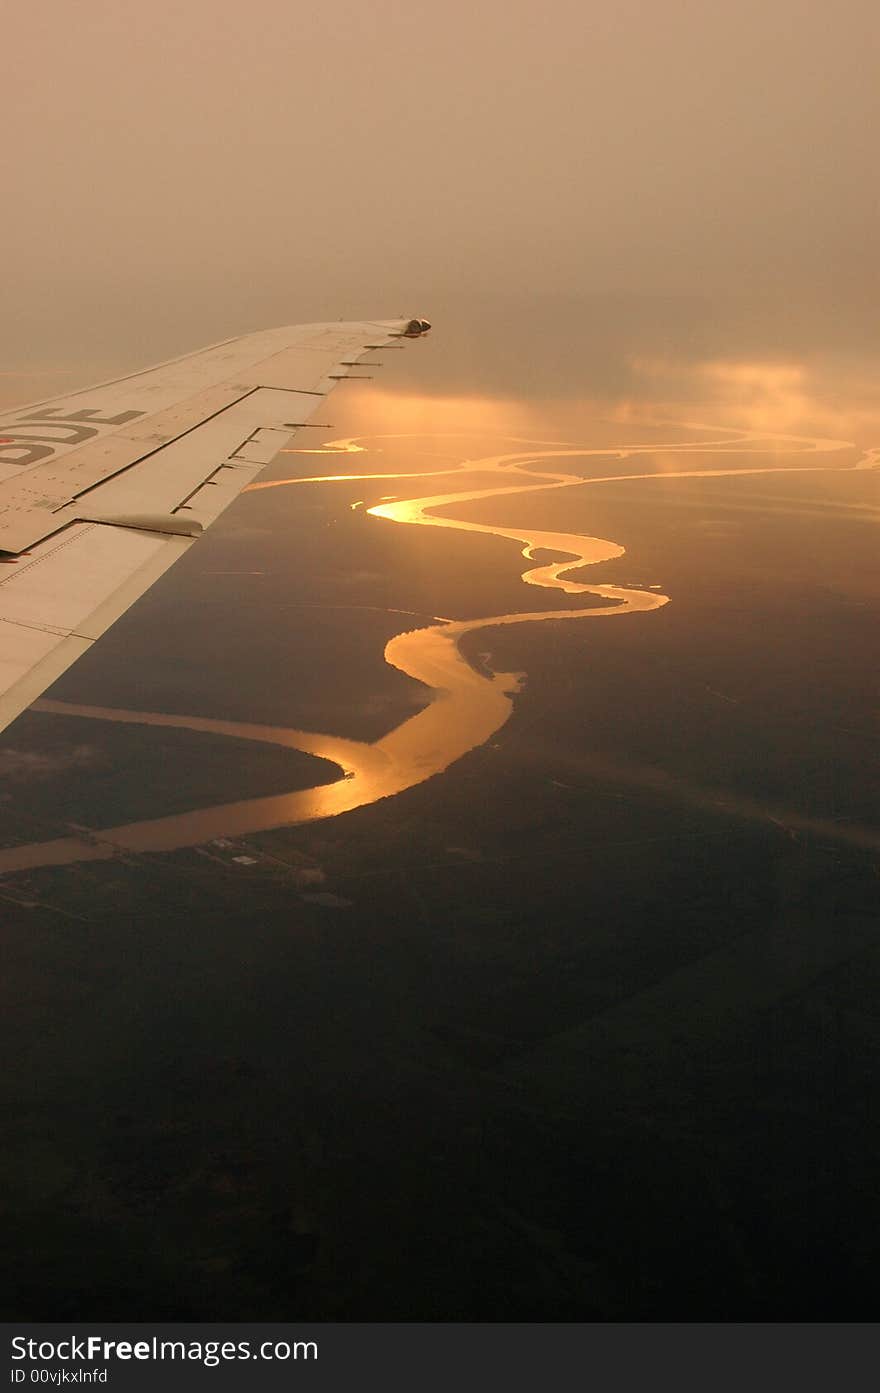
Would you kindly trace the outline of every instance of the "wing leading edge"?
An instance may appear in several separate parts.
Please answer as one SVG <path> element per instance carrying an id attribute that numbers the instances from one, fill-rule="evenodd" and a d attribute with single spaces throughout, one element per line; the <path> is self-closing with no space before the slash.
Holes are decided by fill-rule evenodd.
<path id="1" fill-rule="evenodd" d="M 430 327 L 425 320 L 392 320 L 294 326 L 244 336 L 83 391 L 0 414 L 0 729 L 4 728 L 76 660 L 196 541 L 321 405 L 327 395 L 367 353 L 398 338 L 418 337 Z"/>

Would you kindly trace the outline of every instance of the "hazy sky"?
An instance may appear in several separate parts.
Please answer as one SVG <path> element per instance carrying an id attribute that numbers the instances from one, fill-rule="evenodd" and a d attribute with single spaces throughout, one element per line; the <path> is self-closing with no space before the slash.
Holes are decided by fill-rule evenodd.
<path id="1" fill-rule="evenodd" d="M 116 0 L 12 0 L 4 22 L 3 261 L 6 279 L 3 366 L 71 353 L 183 347 L 244 329 L 303 318 L 423 312 L 484 292 L 535 297 L 619 291 L 695 297 L 719 293 L 854 305 L 876 291 L 879 7 L 874 0 L 543 0 L 406 0 L 340 0 L 318 6 L 295 0 L 152 0 L 141 6 Z"/>

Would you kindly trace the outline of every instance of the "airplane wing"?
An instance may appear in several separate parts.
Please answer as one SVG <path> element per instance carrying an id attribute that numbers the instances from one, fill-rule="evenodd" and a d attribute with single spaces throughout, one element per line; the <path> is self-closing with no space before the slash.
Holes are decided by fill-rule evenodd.
<path id="1" fill-rule="evenodd" d="M 321 405 L 325 397 L 369 351 L 400 338 L 417 338 L 430 327 L 423 319 L 290 326 L 231 339 L 137 373 L 65 396 L 0 413 L 0 731 L 28 706 L 113 624 L 198 538 Z"/>

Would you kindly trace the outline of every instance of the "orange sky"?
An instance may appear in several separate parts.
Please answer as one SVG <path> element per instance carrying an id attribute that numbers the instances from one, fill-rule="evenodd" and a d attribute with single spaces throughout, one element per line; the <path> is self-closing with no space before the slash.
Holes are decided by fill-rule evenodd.
<path id="1" fill-rule="evenodd" d="M 4 368 L 120 357 L 139 362 L 246 329 L 313 318 L 443 311 L 453 304 L 486 318 L 483 294 L 501 297 L 495 312 L 513 321 L 512 300 L 559 295 L 576 317 L 579 297 L 612 291 L 656 296 L 729 295 L 776 303 L 772 322 L 797 321 L 816 296 L 838 322 L 876 290 L 878 233 L 873 150 L 880 111 L 880 10 L 872 0 L 843 0 L 832 7 L 803 0 L 614 0 L 486 0 L 483 4 L 342 0 L 332 6 L 290 4 L 288 0 L 154 0 L 146 7 L 82 0 L 75 5 L 13 6 L 4 25 Z"/>

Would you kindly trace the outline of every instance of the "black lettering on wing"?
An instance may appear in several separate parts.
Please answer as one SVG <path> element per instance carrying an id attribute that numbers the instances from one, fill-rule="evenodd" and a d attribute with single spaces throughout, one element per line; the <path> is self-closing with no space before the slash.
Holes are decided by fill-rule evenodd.
<path id="1" fill-rule="evenodd" d="M 0 464 L 10 464 L 24 467 L 35 463 L 53 454 L 55 449 L 45 444 L 19 444 L 14 441 L 8 441 L 9 437 L 4 437 L 4 442 L 0 449 Z"/>
<path id="2" fill-rule="evenodd" d="M 66 422 L 89 422 L 95 425 L 120 426 L 143 416 L 147 413 L 140 411 L 125 411 L 109 417 L 100 415 L 99 409 L 92 409 L 86 408 L 60 415 L 64 408 L 58 407 L 51 407 L 30 414 L 28 419 L 34 421 L 51 419 Z"/>
<path id="3" fill-rule="evenodd" d="M 40 441 L 56 445 L 66 445 L 79 444 L 99 434 L 97 428 L 71 424 L 66 421 L 57 420 L 38 424 L 30 421 L 17 422 L 9 433 L 15 440 Z M 61 434 L 46 433 L 57 431 Z"/>

